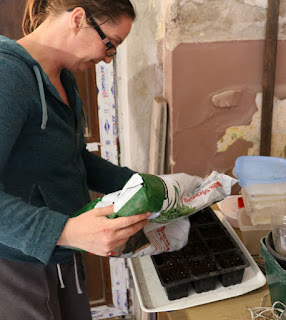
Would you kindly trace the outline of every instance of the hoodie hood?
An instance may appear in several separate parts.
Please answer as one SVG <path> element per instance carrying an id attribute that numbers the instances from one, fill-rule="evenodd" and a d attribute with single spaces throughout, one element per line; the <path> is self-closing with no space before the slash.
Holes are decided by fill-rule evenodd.
<path id="1" fill-rule="evenodd" d="M 6 37 L 0 35 L 0 53 L 9 55 L 19 59 L 27 64 L 32 68 L 35 64 L 36 65 L 40 68 L 41 68 L 39 63 L 35 60 L 33 58 L 23 47 L 16 42 L 16 40 L 12 40 Z"/>
<path id="2" fill-rule="evenodd" d="M 41 129 L 45 131 L 48 119 L 47 106 L 44 87 L 43 78 L 44 76 L 48 78 L 44 73 L 39 63 L 35 60 L 33 58 L 25 49 L 14 40 L 9 39 L 3 36 L 0 36 L 0 54 L 6 54 L 14 57 L 19 59 L 27 64 L 33 71 L 37 80 L 39 91 L 42 109 L 42 120 Z M 49 82 L 49 79 L 44 80 Z"/>
<path id="3" fill-rule="evenodd" d="M 30 55 L 28 51 L 15 41 L 3 36 L 0 36 L 0 54 L 6 55 L 15 58 L 19 60 L 19 63 L 25 63 L 34 74 L 36 81 L 37 81 L 39 94 L 42 108 L 42 120 L 41 129 L 45 130 L 47 123 L 48 119 L 47 102 L 46 104 L 45 88 L 51 91 L 52 94 L 58 99 L 62 101 L 60 96 L 58 92 L 51 82 L 49 78 L 42 68 L 40 64 Z M 69 73 L 67 70 L 63 69 L 62 73 Z"/>

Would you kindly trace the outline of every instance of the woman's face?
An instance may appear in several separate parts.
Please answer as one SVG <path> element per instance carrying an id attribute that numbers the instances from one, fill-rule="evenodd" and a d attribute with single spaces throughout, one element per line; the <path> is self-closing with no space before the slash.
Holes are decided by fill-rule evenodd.
<path id="1" fill-rule="evenodd" d="M 70 52 L 72 58 L 67 61 L 68 66 L 65 66 L 72 71 L 85 71 L 92 65 L 102 61 L 106 63 L 110 63 L 114 57 L 108 57 L 106 53 L 106 48 L 105 44 L 94 27 L 87 23 L 85 19 L 85 25 L 78 30 L 71 45 L 72 52 Z M 124 40 L 130 32 L 133 20 L 127 16 L 121 16 L 117 23 L 115 24 L 110 21 L 101 24 L 99 23 L 101 29 L 110 42 L 117 48 Z"/>

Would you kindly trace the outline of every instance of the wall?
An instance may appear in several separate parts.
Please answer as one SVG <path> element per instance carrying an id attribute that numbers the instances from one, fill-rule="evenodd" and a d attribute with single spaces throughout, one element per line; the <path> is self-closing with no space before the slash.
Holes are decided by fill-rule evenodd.
<path id="1" fill-rule="evenodd" d="M 150 132 L 150 123 L 152 108 L 152 101 L 154 96 L 162 95 L 163 86 L 162 65 L 158 56 L 160 43 L 156 39 L 156 33 L 157 25 L 156 18 L 160 11 L 160 5 L 154 4 L 159 1 L 136 1 L 136 9 L 138 17 L 134 24 L 131 32 L 127 39 L 120 47 L 116 61 L 116 65 L 118 92 L 118 101 L 119 111 L 118 115 L 119 121 L 119 135 L 121 154 L 121 164 L 143 172 L 148 172 L 148 159 Z"/>
<path id="2" fill-rule="evenodd" d="M 203 176 L 214 170 L 231 174 L 236 158 L 243 154 L 259 154 L 261 111 L 262 72 L 263 58 L 263 41 L 230 41 L 226 42 L 217 42 L 193 44 L 180 44 L 172 53 L 172 79 L 172 98 L 169 102 L 173 107 L 171 126 L 171 151 L 173 172 L 185 172 L 195 175 Z M 280 98 L 286 97 L 286 87 L 278 85 L 286 83 L 286 65 L 283 61 L 286 54 L 286 41 L 280 41 L 278 48 L 278 62 L 279 66 L 276 76 L 276 96 Z M 276 138 L 280 136 L 282 127 L 276 132 L 278 128 L 278 121 L 285 120 L 286 112 L 281 108 L 278 118 L 275 111 L 281 102 L 274 106 L 273 145 L 278 149 L 271 155 L 284 156 L 286 140 Z M 280 148 L 282 154 L 276 152 Z"/>
<path id="3" fill-rule="evenodd" d="M 263 42 L 265 31 L 267 0 L 154 0 L 146 1 L 135 0 L 135 4 L 137 8 L 139 17 L 119 57 L 120 65 L 118 69 L 119 89 L 123 89 L 126 95 L 121 95 L 119 100 L 120 116 L 119 120 L 121 124 L 120 133 L 122 163 L 140 171 L 148 171 L 149 136 L 152 99 L 155 95 L 164 95 L 169 102 L 170 118 L 170 156 L 169 163 L 171 172 L 186 172 L 192 174 L 206 175 L 213 169 L 226 172 L 231 170 L 237 155 L 256 153 L 258 144 L 256 133 L 258 129 L 262 70 Z M 284 134 L 282 127 L 275 119 L 284 119 L 283 108 L 285 95 L 284 66 L 284 42 L 286 35 L 286 0 L 281 0 L 280 9 L 279 30 L 280 48 L 277 69 L 281 71 L 277 77 L 276 96 L 281 100 L 276 100 L 274 115 L 274 132 L 277 142 L 272 155 L 285 156 L 283 139 L 276 138 Z M 222 93 L 227 96 L 227 100 L 236 104 L 230 108 L 222 108 L 213 104 L 212 97 Z"/>

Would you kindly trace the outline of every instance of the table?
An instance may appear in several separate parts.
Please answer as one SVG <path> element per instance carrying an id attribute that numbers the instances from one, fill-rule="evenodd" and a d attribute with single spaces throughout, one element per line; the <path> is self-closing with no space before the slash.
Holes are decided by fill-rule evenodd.
<path id="1" fill-rule="evenodd" d="M 260 306 L 262 298 L 269 293 L 268 287 L 266 283 L 266 285 L 254 291 L 241 296 L 236 297 L 194 307 L 180 310 L 176 311 L 168 312 L 158 313 L 158 320 L 225 320 L 244 320 L 251 319 L 250 312 L 245 308 L 249 307 L 251 308 Z M 265 306 L 271 306 L 270 297 L 269 294 L 265 301 Z"/>

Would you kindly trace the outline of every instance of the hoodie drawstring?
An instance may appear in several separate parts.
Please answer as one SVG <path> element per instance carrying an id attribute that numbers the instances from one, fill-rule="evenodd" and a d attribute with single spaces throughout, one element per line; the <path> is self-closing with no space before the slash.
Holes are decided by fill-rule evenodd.
<path id="1" fill-rule="evenodd" d="M 83 293 L 80 286 L 79 281 L 78 275 L 77 264 L 76 257 L 74 253 L 73 257 L 74 261 L 74 265 L 75 279 L 77 291 L 78 294 L 82 294 Z"/>
<path id="2" fill-rule="evenodd" d="M 60 264 L 57 264 L 58 277 L 59 277 L 60 284 L 61 286 L 59 287 L 64 288 L 65 288 L 65 286 L 63 280 L 62 274 L 60 266 Z"/>
<path id="3" fill-rule="evenodd" d="M 89 139 L 89 128 L 86 115 L 83 108 L 82 109 L 82 113 L 84 121 L 85 132 L 84 132 L 86 140 L 88 141 Z"/>
<path id="4" fill-rule="evenodd" d="M 73 256 L 74 265 L 74 269 L 75 281 L 77 292 L 78 294 L 82 294 L 83 292 L 80 286 L 78 274 L 77 263 L 75 253 Z M 65 288 L 65 287 L 61 270 L 60 264 L 57 264 L 57 270 L 60 283 L 60 288 Z"/>
<path id="5" fill-rule="evenodd" d="M 34 65 L 33 68 L 34 71 L 37 79 L 39 90 L 41 102 L 42 108 L 42 120 L 41 129 L 44 130 L 46 129 L 46 125 L 48 120 L 47 107 L 45 95 L 43 83 L 42 77 L 39 69 L 37 65 Z"/>

